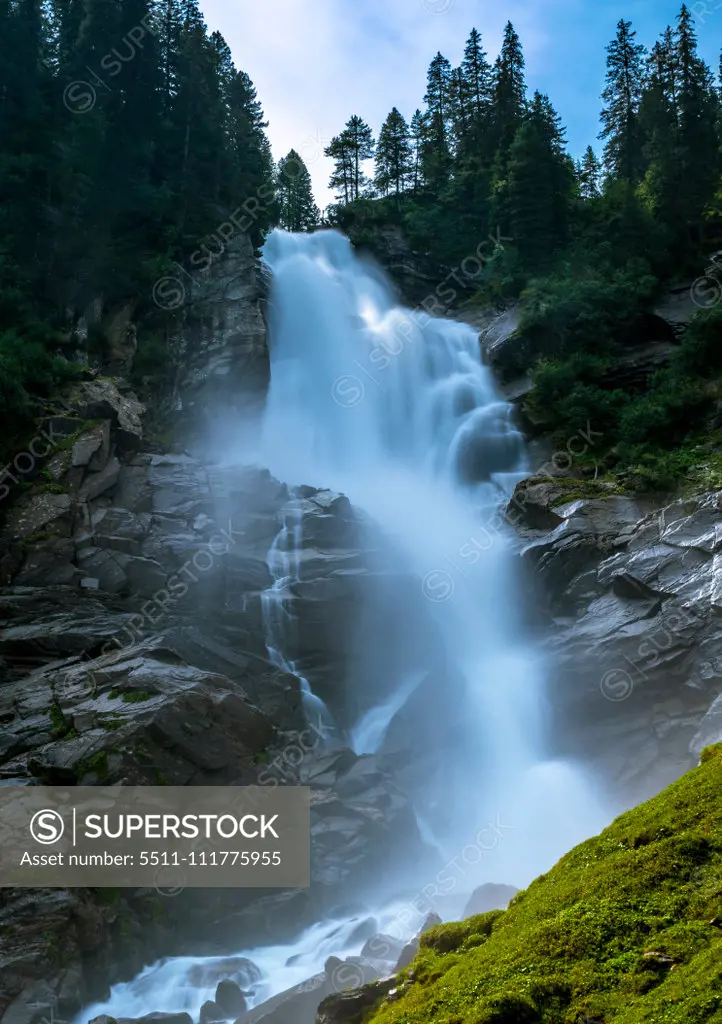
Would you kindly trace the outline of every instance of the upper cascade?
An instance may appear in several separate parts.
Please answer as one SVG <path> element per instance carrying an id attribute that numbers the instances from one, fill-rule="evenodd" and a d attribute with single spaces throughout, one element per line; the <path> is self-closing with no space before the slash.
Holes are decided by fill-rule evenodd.
<path id="1" fill-rule="evenodd" d="M 523 439 L 511 420 L 511 408 L 499 398 L 490 372 L 481 362 L 478 336 L 470 326 L 400 306 L 389 283 L 376 265 L 358 256 L 347 238 L 332 229 L 305 236 L 276 231 L 271 234 L 264 248 L 265 259 L 274 272 L 270 320 L 270 341 L 273 370 L 265 423 L 265 453 L 273 470 L 288 482 L 304 482 L 322 477 L 324 485 L 338 487 L 387 467 L 457 484 L 497 488 L 503 474 L 523 475 Z"/>

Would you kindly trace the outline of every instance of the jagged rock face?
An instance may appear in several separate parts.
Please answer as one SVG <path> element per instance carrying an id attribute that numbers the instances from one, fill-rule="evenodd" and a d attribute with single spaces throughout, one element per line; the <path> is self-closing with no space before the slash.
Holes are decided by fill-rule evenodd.
<path id="1" fill-rule="evenodd" d="M 557 667 L 551 690 L 558 749 L 591 762 L 606 780 L 635 801 L 650 795 L 694 763 L 700 744 L 693 742 L 704 716 L 722 688 L 722 496 L 717 492 L 655 510 L 641 502 L 620 495 L 568 502 L 563 495 L 569 490 L 552 481 L 530 480 L 519 486 L 508 515 L 518 525 L 521 557 L 537 585 L 537 595 L 549 626 L 547 643 Z"/>
<path id="2" fill-rule="evenodd" d="M 361 253 L 368 245 L 374 258 L 384 269 L 398 287 L 404 302 L 411 306 L 421 305 L 426 301 L 430 303 L 430 308 L 436 311 L 444 305 L 440 300 L 441 284 L 452 275 L 455 269 L 441 263 L 430 254 L 414 251 L 399 227 L 384 227 L 376 226 L 371 244 L 366 237 L 359 242 Z M 350 239 L 355 242 L 353 225 L 349 225 L 348 231 Z M 456 282 L 464 280 L 457 275 Z"/>
<path id="3" fill-rule="evenodd" d="M 234 409 L 265 394 L 270 375 L 264 314 L 265 294 L 264 282 L 250 238 L 243 234 L 236 234 L 227 245 L 222 257 L 211 262 L 208 268 L 182 280 L 183 307 L 179 325 L 172 341 L 173 348 L 180 354 L 183 373 L 178 385 L 184 409 L 197 411 L 204 419 L 220 408 Z"/>
<path id="4" fill-rule="evenodd" d="M 260 899 L 250 890 L 188 890 L 171 899 L 145 891 L 127 893 L 107 907 L 86 892 L 25 894 L 0 889 L 0 922 L 16 936 L 0 953 L 0 1008 L 19 1024 L 37 1024 L 51 1009 L 69 1018 L 85 1003 L 103 997 L 109 983 L 129 977 L 162 955 L 217 953 L 270 941 L 287 941 L 370 876 L 377 882 L 379 850 L 389 859 L 391 835 L 416 839 L 414 812 L 384 758 L 358 757 L 309 724 L 303 712 L 299 679 L 274 665 L 267 652 L 262 595 L 272 584 L 267 558 L 290 503 L 301 504 L 306 545 L 297 592 L 289 596 L 291 613 L 298 617 L 312 680 L 324 681 L 326 695 L 339 704 L 348 673 L 343 646 L 330 640 L 351 635 L 362 591 L 373 590 L 374 572 L 359 549 L 359 520 L 346 498 L 307 487 L 294 496 L 265 470 L 207 466 L 185 455 L 161 455 L 142 452 L 142 408 L 129 390 L 96 378 L 74 392 L 45 469 L 7 511 L 0 532 L 0 722 L 0 782 L 18 784 L 309 784 L 313 790 L 312 825 L 314 888 L 309 892 L 278 892 Z M 56 964 L 55 949 L 63 948 L 62 966 Z"/>

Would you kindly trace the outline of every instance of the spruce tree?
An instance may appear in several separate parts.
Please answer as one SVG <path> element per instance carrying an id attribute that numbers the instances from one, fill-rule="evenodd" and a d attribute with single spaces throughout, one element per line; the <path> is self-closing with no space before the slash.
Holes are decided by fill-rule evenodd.
<path id="1" fill-rule="evenodd" d="M 503 232 L 510 235 L 525 267 L 532 271 L 547 263 L 566 241 L 570 206 L 574 182 L 574 166 L 565 149 L 565 132 L 559 117 L 547 97 L 537 92 L 510 148 L 506 180 L 496 196 L 494 211 Z"/>
<path id="2" fill-rule="evenodd" d="M 691 14 L 684 3 L 679 16 L 675 35 L 679 80 L 679 141 L 681 157 L 681 174 L 684 181 L 684 214 L 687 224 L 695 234 L 701 231 L 702 214 L 713 195 L 720 170 L 719 142 L 716 130 L 717 104 L 712 73 L 698 55 L 696 35 Z"/>
<path id="3" fill-rule="evenodd" d="M 603 127 L 600 138 L 606 140 L 604 156 L 608 173 L 636 185 L 640 179 L 642 168 L 642 140 L 638 117 L 644 81 L 644 63 L 645 47 L 635 42 L 636 34 L 630 22 L 622 20 L 618 22 L 616 39 L 607 47 L 607 68 L 606 85 L 603 95 L 605 106 L 601 115 Z"/>
<path id="4" fill-rule="evenodd" d="M 599 199 L 601 195 L 602 166 L 590 144 L 586 150 L 584 156 L 577 166 L 577 179 L 580 196 L 586 200 Z"/>
<path id="5" fill-rule="evenodd" d="M 492 70 L 483 47 L 480 33 L 475 27 L 471 32 L 466 44 L 461 68 L 465 100 L 468 105 L 472 121 L 481 119 L 487 111 L 491 101 L 492 91 Z"/>
<path id="6" fill-rule="evenodd" d="M 441 53 L 437 53 L 428 70 L 427 89 L 424 99 L 427 107 L 422 148 L 422 162 L 424 179 L 428 187 L 437 193 L 447 181 L 451 170 L 452 160 L 450 146 L 453 110 L 452 101 L 452 71 L 450 63 Z"/>
<path id="7" fill-rule="evenodd" d="M 418 192 L 423 182 L 422 167 L 423 147 L 427 129 L 425 116 L 418 107 L 412 117 L 409 132 L 412 150 L 412 182 L 411 186 L 414 192 Z"/>
<path id="8" fill-rule="evenodd" d="M 282 227 L 291 232 L 311 231 L 319 224 L 320 214 L 314 200 L 311 177 L 306 164 L 295 150 L 291 149 L 286 157 L 279 161 L 276 180 L 276 187 L 279 209 L 279 222 Z"/>
<path id="9" fill-rule="evenodd" d="M 398 198 L 407 188 L 414 172 L 413 155 L 408 124 L 396 107 L 394 107 L 381 128 L 376 151 L 376 167 L 375 186 L 382 195 L 394 194 Z"/>
<path id="10" fill-rule="evenodd" d="M 494 65 L 493 78 L 493 142 L 502 166 L 504 165 L 509 148 L 521 123 L 524 114 L 526 93 L 525 74 L 525 62 L 520 40 L 511 22 L 506 25 L 501 51 Z"/>
<path id="11" fill-rule="evenodd" d="M 334 167 L 329 182 L 329 187 L 334 190 L 339 201 L 345 205 L 349 204 L 353 196 L 354 178 L 354 163 L 352 153 L 344 133 L 335 137 L 324 151 L 324 155 L 334 160 Z"/>

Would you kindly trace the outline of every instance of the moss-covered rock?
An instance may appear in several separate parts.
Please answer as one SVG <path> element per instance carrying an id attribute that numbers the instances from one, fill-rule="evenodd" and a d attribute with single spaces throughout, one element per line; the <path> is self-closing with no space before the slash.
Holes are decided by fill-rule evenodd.
<path id="1" fill-rule="evenodd" d="M 415 962 L 399 979 L 393 1000 L 386 999 L 365 1017 L 365 1024 L 639 1024 L 703 1024 L 722 1021 L 722 744 L 706 750 L 700 765 L 653 800 L 621 816 L 599 836 L 580 845 L 513 899 L 508 910 L 437 927 L 424 936 Z"/>

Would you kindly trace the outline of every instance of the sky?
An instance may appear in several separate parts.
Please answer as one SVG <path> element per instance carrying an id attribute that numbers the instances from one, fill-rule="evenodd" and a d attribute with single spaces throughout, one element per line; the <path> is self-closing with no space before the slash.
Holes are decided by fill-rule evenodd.
<path id="1" fill-rule="evenodd" d="M 631 20 L 641 42 L 650 47 L 677 14 L 682 0 L 522 0 L 487 2 L 476 0 L 200 0 L 209 30 L 220 30 L 230 46 L 237 67 L 247 72 L 256 86 L 269 125 L 267 130 L 276 161 L 294 147 L 304 159 L 312 176 L 317 203 L 323 210 L 334 198 L 327 186 L 332 163 L 322 152 L 353 113 L 369 122 L 375 134 L 394 105 L 408 118 L 423 104 L 427 67 L 438 50 L 457 67 L 472 26 L 479 29 L 491 60 L 498 54 L 505 23 L 510 18 L 521 38 L 526 58 L 528 87 L 548 93 L 567 127 L 570 152 L 578 157 L 591 142 L 599 152 L 598 134 L 607 44 L 614 36 L 618 19 Z M 722 43 L 722 0 L 688 0 L 695 17 L 701 54 L 716 72 Z"/>

